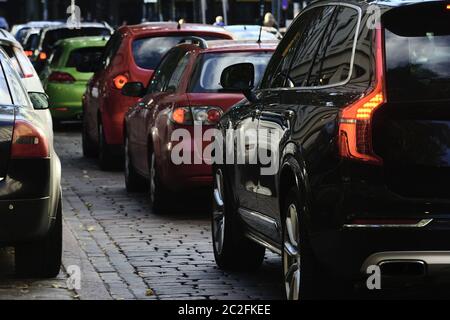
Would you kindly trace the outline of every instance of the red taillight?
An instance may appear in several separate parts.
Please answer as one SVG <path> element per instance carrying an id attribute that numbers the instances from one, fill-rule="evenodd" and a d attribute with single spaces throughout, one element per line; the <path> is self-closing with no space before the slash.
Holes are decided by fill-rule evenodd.
<path id="1" fill-rule="evenodd" d="M 48 56 L 47 53 L 43 52 L 39 53 L 39 57 L 38 55 L 39 60 L 47 60 Z"/>
<path id="2" fill-rule="evenodd" d="M 129 80 L 127 76 L 125 75 L 117 75 L 113 80 L 114 85 L 116 89 L 121 90 Z"/>
<path id="3" fill-rule="evenodd" d="M 372 143 L 372 120 L 374 111 L 386 102 L 386 98 L 384 82 L 384 63 L 382 41 L 382 33 L 380 29 L 376 30 L 376 85 L 374 90 L 356 102 L 342 110 L 340 115 L 339 134 L 339 152 L 342 157 L 379 165 L 383 163 L 382 159 L 374 153 Z"/>
<path id="4" fill-rule="evenodd" d="M 64 83 L 72 83 L 76 81 L 74 77 L 68 73 L 62 72 L 52 72 L 49 77 L 48 80 L 49 82 Z"/>
<path id="5" fill-rule="evenodd" d="M 33 51 L 28 50 L 24 51 L 24 52 L 27 57 L 31 57 L 33 55 Z"/>
<path id="6" fill-rule="evenodd" d="M 178 124 L 185 125 L 192 124 L 192 117 L 190 109 L 187 107 L 178 107 L 173 110 L 171 115 L 172 121 Z"/>
<path id="7" fill-rule="evenodd" d="M 207 111 L 208 118 L 208 122 L 212 124 L 215 123 L 216 123 L 220 120 L 222 113 L 220 110 L 216 109 L 211 109 Z"/>
<path id="8" fill-rule="evenodd" d="M 449 10 L 450 10 L 450 4 L 447 4 L 446 9 Z"/>
<path id="9" fill-rule="evenodd" d="M 49 147 L 47 139 L 41 129 L 38 128 L 26 121 L 22 120 L 17 120 L 14 127 L 11 151 L 11 158 L 15 159 L 38 158 L 49 158 Z"/>

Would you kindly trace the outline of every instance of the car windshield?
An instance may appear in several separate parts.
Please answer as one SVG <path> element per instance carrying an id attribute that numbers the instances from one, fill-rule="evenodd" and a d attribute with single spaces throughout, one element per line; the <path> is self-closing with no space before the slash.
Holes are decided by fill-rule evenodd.
<path id="1" fill-rule="evenodd" d="M 83 62 L 90 61 L 95 61 L 95 59 L 99 59 L 102 56 L 104 47 L 85 47 L 87 48 L 83 48 L 72 50 L 67 61 L 66 66 L 66 67 L 71 68 L 76 68 L 82 64 Z"/>
<path id="2" fill-rule="evenodd" d="M 430 17 L 420 26 L 409 27 L 397 26 L 394 22 L 386 27 L 386 47 L 387 83 L 389 97 L 391 101 L 435 100 L 450 99 L 450 26 L 446 20 L 446 23 L 440 22 L 438 17 Z"/>
<path id="3" fill-rule="evenodd" d="M 45 33 L 45 37 L 43 41 L 42 50 L 47 51 L 53 48 L 56 42 L 63 39 L 78 37 L 87 36 L 109 36 L 112 34 L 108 28 L 94 27 L 85 27 L 80 29 L 71 29 L 65 28 L 59 29 L 49 30 Z"/>
<path id="4" fill-rule="evenodd" d="M 228 53 L 207 53 L 202 55 L 197 65 L 191 81 L 190 89 L 189 91 L 193 93 L 218 93 L 223 89 L 220 84 L 220 80 L 222 72 L 225 68 L 234 64 L 243 63 L 252 63 L 255 67 L 255 85 L 256 87 L 259 83 L 272 54 L 267 52 L 230 52 Z"/>
<path id="5" fill-rule="evenodd" d="M 138 39 L 133 42 L 133 54 L 135 62 L 140 68 L 151 70 L 154 70 L 157 66 L 162 58 L 168 51 L 170 49 L 179 43 L 184 39 L 192 35 L 183 34 L 182 35 L 159 37 L 144 38 Z M 225 37 L 221 37 L 219 36 L 202 36 L 200 37 L 206 40 L 206 41 L 223 39 Z"/>

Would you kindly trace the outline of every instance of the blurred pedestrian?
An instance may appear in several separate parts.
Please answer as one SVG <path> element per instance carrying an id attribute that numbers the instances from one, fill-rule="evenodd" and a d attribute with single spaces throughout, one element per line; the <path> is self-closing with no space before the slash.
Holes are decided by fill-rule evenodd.
<path id="1" fill-rule="evenodd" d="M 223 27 L 225 26 L 224 19 L 222 16 L 217 16 L 213 25 L 216 26 Z"/>
<path id="2" fill-rule="evenodd" d="M 279 27 L 275 19 L 275 18 L 272 13 L 268 12 L 267 12 L 264 17 L 263 25 L 266 27 L 274 28 L 278 29 Z"/>
<path id="3" fill-rule="evenodd" d="M 179 25 L 185 24 L 186 22 L 187 21 L 183 18 L 180 18 L 178 22 Z"/>

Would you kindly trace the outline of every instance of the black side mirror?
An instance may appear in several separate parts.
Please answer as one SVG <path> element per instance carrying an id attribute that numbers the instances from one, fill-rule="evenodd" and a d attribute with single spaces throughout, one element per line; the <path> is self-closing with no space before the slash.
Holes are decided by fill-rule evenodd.
<path id="1" fill-rule="evenodd" d="M 125 84 L 121 91 L 122 95 L 132 97 L 143 97 L 145 94 L 145 89 L 144 85 L 140 82 L 129 82 Z"/>
<path id="2" fill-rule="evenodd" d="M 255 70 L 253 63 L 241 63 L 239 64 L 231 65 L 224 69 L 221 75 L 220 83 L 223 88 L 228 91 L 237 92 L 243 92 L 248 90 L 252 90 L 254 86 Z"/>
<path id="3" fill-rule="evenodd" d="M 49 108 L 48 97 L 45 93 L 37 92 L 29 92 L 29 96 L 32 103 L 34 109 L 37 110 L 45 110 Z"/>

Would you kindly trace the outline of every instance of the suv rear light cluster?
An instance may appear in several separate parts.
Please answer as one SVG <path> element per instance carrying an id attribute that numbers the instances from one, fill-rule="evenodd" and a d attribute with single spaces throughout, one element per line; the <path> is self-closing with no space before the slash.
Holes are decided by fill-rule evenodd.
<path id="1" fill-rule="evenodd" d="M 48 142 L 42 130 L 38 128 L 29 122 L 22 120 L 17 120 L 14 126 L 12 143 L 11 150 L 11 158 L 16 159 L 41 158 L 49 158 L 49 147 Z"/>
<path id="2" fill-rule="evenodd" d="M 376 35 L 376 85 L 372 92 L 371 92 L 341 111 L 339 123 L 339 152 L 342 157 L 373 164 L 382 165 L 383 161 L 380 157 L 375 154 L 373 150 L 372 139 L 372 122 L 374 111 L 386 103 L 386 98 L 384 80 L 384 61 L 382 41 L 382 31 L 377 28 Z"/>
<path id="3" fill-rule="evenodd" d="M 219 120 L 223 113 L 222 109 L 218 107 L 210 106 L 198 106 L 194 107 L 177 107 L 172 111 L 171 116 L 172 121 L 178 124 L 183 125 L 192 125 L 195 123 L 200 123 L 203 125 L 212 125 L 216 124 Z"/>
<path id="4" fill-rule="evenodd" d="M 49 82 L 60 83 L 72 83 L 76 81 L 74 77 L 68 73 L 62 72 L 52 72 L 49 77 L 48 80 Z"/>

